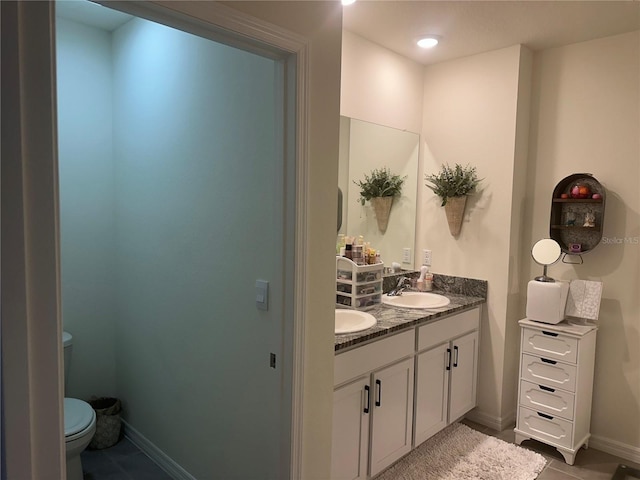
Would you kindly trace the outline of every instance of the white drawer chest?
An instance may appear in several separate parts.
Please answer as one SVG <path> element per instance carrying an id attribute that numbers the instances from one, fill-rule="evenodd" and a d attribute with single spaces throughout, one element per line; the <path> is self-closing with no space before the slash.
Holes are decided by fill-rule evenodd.
<path id="1" fill-rule="evenodd" d="M 590 428 L 596 335 L 597 327 L 593 325 L 572 325 L 564 321 L 555 325 L 545 324 L 524 319 L 519 321 L 521 328 L 521 348 L 517 419 L 515 431 L 515 439 L 518 444 L 527 439 L 534 439 L 555 447 L 563 456 L 568 464 L 573 465 L 576 453 L 583 445 L 587 448 L 590 435 Z"/>

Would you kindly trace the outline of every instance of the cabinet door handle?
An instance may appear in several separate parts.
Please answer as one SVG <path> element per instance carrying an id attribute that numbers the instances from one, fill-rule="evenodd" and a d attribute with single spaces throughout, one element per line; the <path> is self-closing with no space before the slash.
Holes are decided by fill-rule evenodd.
<path id="1" fill-rule="evenodd" d="M 558 333 L 546 331 L 543 330 L 542 333 L 549 336 L 556 337 L 558 336 Z"/>
<path id="2" fill-rule="evenodd" d="M 555 419 L 554 418 L 553 416 L 549 415 L 539 412 L 536 413 L 541 417 L 551 420 Z"/>
<path id="3" fill-rule="evenodd" d="M 557 364 L 557 361 L 555 361 L 540 357 L 542 362 L 554 365 Z"/>
<path id="4" fill-rule="evenodd" d="M 364 410 L 363 410 L 365 414 L 368 414 L 369 413 L 370 403 L 370 387 L 369 385 L 365 385 L 364 389 L 365 389 L 366 400 Z"/>
<path id="5" fill-rule="evenodd" d="M 546 391 L 551 392 L 555 392 L 555 389 L 546 386 L 540 385 L 539 384 L 539 388 Z"/>
<path id="6" fill-rule="evenodd" d="M 446 368 L 446 370 L 451 370 L 451 349 L 449 348 L 447 348 L 447 352 L 448 358 Z"/>
<path id="7" fill-rule="evenodd" d="M 376 380 L 377 397 L 374 405 L 378 407 L 381 406 L 381 380 L 377 379 Z"/>
<path id="8" fill-rule="evenodd" d="M 457 345 L 455 346 L 454 347 L 454 354 L 455 352 L 453 367 L 458 367 L 459 350 Z"/>

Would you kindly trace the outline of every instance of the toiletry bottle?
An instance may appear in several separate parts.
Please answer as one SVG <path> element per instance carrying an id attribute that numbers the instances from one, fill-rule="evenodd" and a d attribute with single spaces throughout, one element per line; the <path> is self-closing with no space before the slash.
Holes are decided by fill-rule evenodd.
<path id="1" fill-rule="evenodd" d="M 427 291 L 432 291 L 433 289 L 433 274 L 428 271 L 428 266 L 424 278 L 424 290 Z"/>

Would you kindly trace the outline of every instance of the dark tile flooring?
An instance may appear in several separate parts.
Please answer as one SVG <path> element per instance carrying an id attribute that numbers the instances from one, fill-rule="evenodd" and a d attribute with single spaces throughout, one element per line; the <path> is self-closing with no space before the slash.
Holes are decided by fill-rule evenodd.
<path id="1" fill-rule="evenodd" d="M 82 454 L 82 460 L 84 472 L 84 480 L 172 480 L 171 477 L 127 439 L 123 439 L 111 448 L 100 450 L 85 450 Z M 640 469 L 640 465 L 591 448 L 578 452 L 574 466 L 567 465 L 560 454 L 555 449 L 534 440 L 527 440 L 521 445 L 543 454 L 547 458 L 548 464 L 536 480 L 612 480 L 619 464 L 625 463 L 633 469 Z M 465 424 L 483 433 L 497 437 L 509 442 L 514 442 L 514 434 L 512 429 L 499 432 L 467 420 L 462 420 Z M 630 480 L 637 477 L 627 476 L 629 471 L 619 473 L 615 480 Z"/>
<path id="2" fill-rule="evenodd" d="M 100 450 L 86 450 L 82 452 L 81 457 L 84 474 L 84 480 L 173 480 L 170 476 L 125 437 L 115 445 L 109 448 Z"/>

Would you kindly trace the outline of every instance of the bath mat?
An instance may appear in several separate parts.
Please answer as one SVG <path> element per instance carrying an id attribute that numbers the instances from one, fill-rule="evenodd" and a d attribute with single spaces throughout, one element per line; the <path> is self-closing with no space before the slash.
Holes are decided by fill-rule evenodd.
<path id="1" fill-rule="evenodd" d="M 378 476 L 375 480 L 534 480 L 546 465 L 546 460 L 542 455 L 524 448 L 481 433 L 459 423 L 454 423 L 425 442 L 409 454 Z"/>
<path id="2" fill-rule="evenodd" d="M 611 480 L 627 480 L 640 479 L 640 470 L 630 467 L 626 465 L 620 464 L 618 467 Z"/>

